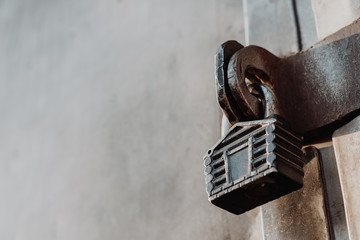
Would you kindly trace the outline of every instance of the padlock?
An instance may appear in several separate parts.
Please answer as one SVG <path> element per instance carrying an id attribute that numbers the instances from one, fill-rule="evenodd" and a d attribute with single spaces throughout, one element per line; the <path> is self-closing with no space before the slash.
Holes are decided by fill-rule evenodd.
<path id="1" fill-rule="evenodd" d="M 229 130 L 207 153 L 204 158 L 206 189 L 208 196 L 210 202 L 217 206 L 235 214 L 240 214 L 294 191 L 302 187 L 304 174 L 303 169 L 304 162 L 302 148 L 301 137 L 292 131 L 286 121 L 279 116 L 279 109 L 275 94 L 269 86 L 265 85 L 260 85 L 264 103 L 264 119 L 235 123 Z"/>

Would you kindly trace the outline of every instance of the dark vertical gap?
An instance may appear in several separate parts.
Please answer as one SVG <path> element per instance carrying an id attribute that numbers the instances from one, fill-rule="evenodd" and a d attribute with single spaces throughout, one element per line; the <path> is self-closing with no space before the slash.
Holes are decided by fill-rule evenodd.
<path id="1" fill-rule="evenodd" d="M 330 210 L 331 206 L 330 206 L 328 193 L 327 191 L 329 186 L 327 186 L 327 184 L 324 171 L 323 159 L 320 151 L 318 150 L 317 149 L 318 159 L 319 169 L 319 173 L 322 185 L 323 197 L 325 208 L 325 215 L 328 228 L 329 238 L 331 240 L 335 239 L 335 233 L 334 229 L 331 215 Z"/>
<path id="2" fill-rule="evenodd" d="M 303 50 L 303 46 L 301 37 L 301 33 L 299 19 L 297 7 L 296 2 L 296 0 L 290 0 L 292 1 L 293 11 L 295 22 L 296 31 L 298 47 L 298 50 L 301 51 Z"/>
<path id="3" fill-rule="evenodd" d="M 326 212 L 329 226 L 329 230 L 331 233 L 331 239 L 349 239 L 349 234 L 346 221 L 346 217 L 344 205 L 344 200 L 342 194 L 341 185 L 337 167 L 333 145 L 319 149 L 320 156 L 319 157 L 319 161 L 321 174 L 321 178 L 323 185 Z"/>

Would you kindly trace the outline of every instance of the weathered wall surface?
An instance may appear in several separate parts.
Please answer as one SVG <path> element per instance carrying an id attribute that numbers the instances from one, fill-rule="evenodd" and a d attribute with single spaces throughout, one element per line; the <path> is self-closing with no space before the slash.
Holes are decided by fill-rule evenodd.
<path id="1" fill-rule="evenodd" d="M 294 8 L 293 1 L 245 1 L 245 19 L 243 13 L 243 0 L 132 1 L 128 0 L 84 1 L 2 0 L 0 6 L 0 144 L 0 239 L 67 239 L 211 239 L 263 239 L 259 208 L 240 216 L 231 215 L 209 204 L 206 198 L 202 161 L 204 152 L 217 141 L 220 135 L 220 116 L 215 97 L 213 56 L 218 46 L 225 40 L 234 39 L 245 44 L 244 19 L 248 30 L 247 43 L 260 45 L 280 55 L 289 55 L 306 48 L 358 18 L 358 1 L 296 1 L 298 26 L 294 22 L 296 17 L 288 11 Z M 334 231 L 345 237 L 344 221 L 338 217 L 333 219 Z M 322 151 L 324 162 L 329 161 Z M 335 156 L 329 151 L 329 159 Z M 271 210 L 270 203 L 264 207 Z M 342 141 L 346 136 L 334 140 Z"/>
<path id="2" fill-rule="evenodd" d="M 234 0 L 136 1 L 122 0 L 92 1 L 76 0 L 43 1 L 39 0 L 23 1 L 5 0 L 0 2 L 0 113 L 0 239 L 64 239 L 68 240 L 117 239 L 259 239 L 261 231 L 257 210 L 241 216 L 233 216 L 209 204 L 206 198 L 202 161 L 206 149 L 216 142 L 220 134 L 220 116 L 215 97 L 213 56 L 222 41 L 233 38 L 242 41 L 244 37 L 243 29 L 242 2 Z"/>
<path id="3" fill-rule="evenodd" d="M 359 220 L 360 222 L 359 206 L 360 208 L 359 201 L 360 193 L 358 189 L 359 175 L 360 168 L 359 163 L 360 158 L 359 154 L 360 150 L 360 117 L 357 117 L 349 123 L 334 132 L 333 137 L 333 142 L 337 163 L 344 201 L 346 217 L 350 239 L 359 239 L 360 235 Z"/>
<path id="4" fill-rule="evenodd" d="M 329 35 L 334 33 L 345 26 L 350 24 L 358 18 L 360 17 L 360 11 L 359 13 L 360 5 L 360 0 L 312 0 L 312 5 L 314 12 L 315 19 L 317 31 L 318 39 L 321 40 Z"/>

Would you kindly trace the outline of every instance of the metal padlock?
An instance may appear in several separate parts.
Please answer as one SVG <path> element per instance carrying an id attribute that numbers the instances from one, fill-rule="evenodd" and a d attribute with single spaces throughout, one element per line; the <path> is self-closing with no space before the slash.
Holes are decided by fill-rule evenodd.
<path id="1" fill-rule="evenodd" d="M 235 214 L 240 214 L 245 212 L 265 203 L 278 198 L 302 187 L 304 174 L 303 169 L 304 162 L 303 157 L 301 138 L 291 130 L 287 123 L 279 116 L 278 105 L 276 98 L 271 88 L 261 84 L 261 89 L 265 102 L 264 119 L 235 123 L 229 130 L 226 135 L 217 142 L 207 153 L 204 158 L 206 181 L 206 190 L 208 194 L 209 201 L 217 206 Z"/>

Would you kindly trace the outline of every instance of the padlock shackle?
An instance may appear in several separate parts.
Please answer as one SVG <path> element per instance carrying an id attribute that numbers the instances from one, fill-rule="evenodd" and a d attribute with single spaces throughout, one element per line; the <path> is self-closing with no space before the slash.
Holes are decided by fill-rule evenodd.
<path id="1" fill-rule="evenodd" d="M 263 119 L 264 115 L 263 109 L 257 96 L 250 91 L 249 87 L 251 84 L 260 85 L 266 85 L 270 87 L 273 87 L 277 78 L 278 68 L 281 59 L 262 48 L 255 46 L 248 46 L 237 51 L 231 58 L 229 62 L 227 77 L 228 77 L 228 84 L 235 102 L 239 107 L 247 120 Z M 246 79 L 250 81 L 250 85 L 246 81 Z M 268 90 L 264 89 L 265 93 L 269 92 Z M 272 111 L 270 105 L 269 106 L 270 113 Z M 266 97 L 271 100 L 270 96 Z"/>
<path id="2" fill-rule="evenodd" d="M 274 114 L 279 115 L 281 115 L 278 101 L 276 96 L 272 88 L 267 85 L 260 84 L 260 90 L 262 95 L 264 115 L 264 118 L 266 118 Z"/>

